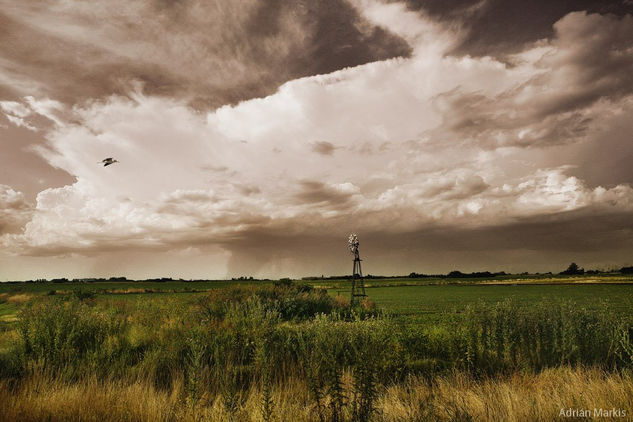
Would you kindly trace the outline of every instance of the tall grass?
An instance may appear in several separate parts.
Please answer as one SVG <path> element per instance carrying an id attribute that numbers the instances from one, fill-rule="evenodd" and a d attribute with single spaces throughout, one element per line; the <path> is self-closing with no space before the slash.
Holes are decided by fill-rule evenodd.
<path id="1" fill-rule="evenodd" d="M 514 371 L 522 369 L 539 370 L 560 365 L 597 365 L 607 369 L 628 366 L 631 362 L 629 337 L 622 333 L 628 333 L 632 322 L 630 317 L 618 315 L 609 312 L 606 306 L 598 310 L 589 310 L 567 303 L 543 303 L 529 307 L 521 307 L 510 301 L 494 304 L 468 307 L 456 331 L 453 357 L 460 367 L 482 374 L 489 374 L 501 371 Z"/>

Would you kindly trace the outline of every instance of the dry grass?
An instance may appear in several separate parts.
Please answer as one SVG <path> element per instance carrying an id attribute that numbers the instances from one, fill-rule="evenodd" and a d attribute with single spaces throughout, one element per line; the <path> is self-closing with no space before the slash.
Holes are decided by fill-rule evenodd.
<path id="1" fill-rule="evenodd" d="M 52 420 L 75 421 L 196 421 L 204 420 L 213 421 L 262 421 L 261 410 L 261 393 L 255 389 L 250 390 L 245 396 L 240 409 L 235 414 L 229 414 L 224 407 L 222 398 L 203 395 L 197 403 L 191 403 L 185 396 L 182 381 L 176 381 L 170 392 L 159 391 L 152 387 L 150 383 L 142 382 L 127 383 L 121 382 L 100 383 L 94 379 L 70 385 L 49 380 L 44 377 L 36 377 L 27 381 L 23 386 L 12 392 L 7 385 L 0 384 L 0 421 L 48 421 Z M 307 393 L 304 385 L 298 383 L 286 386 L 283 390 L 279 388 L 274 389 L 273 398 L 276 408 L 273 416 L 276 420 L 311 421 L 312 409 L 308 404 Z"/>
<path id="2" fill-rule="evenodd" d="M 13 323 L 18 321 L 18 318 L 16 314 L 8 314 L 0 316 L 0 322 L 7 323 Z"/>
<path id="3" fill-rule="evenodd" d="M 338 295 L 334 297 L 334 302 L 335 306 L 340 308 L 349 307 L 350 305 L 350 298 L 346 295 Z"/>
<path id="4" fill-rule="evenodd" d="M 29 294 L 21 293 L 17 294 L 14 294 L 10 296 L 6 297 L 5 301 L 7 302 L 5 303 L 16 304 L 23 304 L 28 302 L 32 300 L 33 299 L 33 295 Z"/>
<path id="5" fill-rule="evenodd" d="M 499 421 L 546 421 L 557 420 L 561 408 L 588 409 L 624 409 L 629 419 L 633 411 L 633 378 L 629 375 L 606 373 L 597 369 L 581 369 L 559 368 L 545 371 L 537 375 L 516 375 L 509 378 L 477 381 L 461 373 L 436 379 L 432 385 L 420 379 L 411 378 L 405 383 L 384 389 L 378 399 L 375 421 L 460 421 L 464 420 Z M 176 380 L 170 392 L 158 391 L 145 382 L 99 382 L 93 379 L 70 385 L 51 381 L 43 377 L 32 377 L 14 392 L 6 385 L 0 384 L 0 421 L 22 420 L 27 421 L 60 420 L 93 421 L 111 420 L 124 421 L 187 421 L 206 420 L 261 421 L 261 392 L 254 388 L 246 394 L 241 408 L 234 415 L 227 414 L 220 397 L 203 396 L 197 403 L 191 403 L 185 397 L 182 382 Z M 313 421 L 318 419 L 309 400 L 306 385 L 300 380 L 285 385 L 273 387 L 274 421 Z"/>
<path id="6" fill-rule="evenodd" d="M 630 375 L 608 374 L 598 369 L 581 369 L 559 368 L 547 370 L 537 375 L 515 375 L 508 379 L 476 381 L 469 377 L 461 374 L 439 379 L 432 388 L 416 379 L 411 379 L 403 386 L 390 387 L 380 398 L 379 404 L 384 416 L 380 419 L 385 421 L 432 420 L 442 421 L 465 420 L 500 421 L 547 421 L 558 420 L 559 410 L 568 408 L 577 409 L 624 409 L 629 417 L 633 411 L 633 379 Z"/>
<path id="7" fill-rule="evenodd" d="M 137 294 L 156 293 L 161 291 L 155 289 L 139 288 L 128 288 L 126 289 L 115 289 L 105 290 L 104 293 L 107 294 Z"/>
<path id="8" fill-rule="evenodd" d="M 478 281 L 477 284 L 486 285 L 512 285 L 535 284 L 551 285 L 560 284 L 601 284 L 624 283 L 633 283 L 631 277 L 623 276 L 596 277 L 586 276 L 574 276 L 559 278 L 552 277 L 542 278 L 522 278 L 516 279 L 494 280 L 494 279 Z"/>

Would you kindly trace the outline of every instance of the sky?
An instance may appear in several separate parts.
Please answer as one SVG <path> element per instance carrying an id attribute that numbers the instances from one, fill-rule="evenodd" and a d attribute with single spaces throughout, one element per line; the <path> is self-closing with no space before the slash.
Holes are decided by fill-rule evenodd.
<path id="1" fill-rule="evenodd" d="M 0 0 L 0 281 L 56 277 L 219 278 L 246 276 L 274 278 L 350 274 L 353 260 L 346 247 L 349 233 L 358 233 L 365 274 L 444 273 L 450 271 L 562 272 L 572 260 L 585 268 L 610 269 L 633 263 L 633 1 L 381 0 L 245 0 L 33 1 Z M 98 163 L 108 156 L 120 162 L 104 167 Z"/>

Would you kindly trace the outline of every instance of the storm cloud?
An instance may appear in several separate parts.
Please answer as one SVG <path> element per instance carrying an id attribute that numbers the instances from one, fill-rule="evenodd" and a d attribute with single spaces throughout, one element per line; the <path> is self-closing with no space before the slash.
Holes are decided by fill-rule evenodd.
<path id="1" fill-rule="evenodd" d="M 44 1 L 22 2 L 3 0 L 0 4 L 0 44 L 2 48 L 0 93 L 18 98 L 27 94 L 50 97 L 69 104 L 115 94 L 126 94 L 136 84 L 141 84 L 145 92 L 152 95 L 174 96 L 202 108 L 215 107 L 273 93 L 283 82 L 305 76 L 328 73 L 343 68 L 398 56 L 408 56 L 411 50 L 407 43 L 384 28 L 372 25 L 344 0 L 310 1 L 268 1 L 242 0 L 227 2 L 145 0 L 138 2 L 117 1 L 104 4 L 93 1 L 71 1 L 52 4 Z"/>

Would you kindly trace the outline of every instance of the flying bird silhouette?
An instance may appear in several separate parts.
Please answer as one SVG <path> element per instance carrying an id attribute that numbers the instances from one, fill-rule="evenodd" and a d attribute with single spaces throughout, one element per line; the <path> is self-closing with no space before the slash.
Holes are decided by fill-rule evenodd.
<path id="1" fill-rule="evenodd" d="M 104 167 L 118 162 L 118 160 L 114 159 L 111 157 L 103 159 L 100 163 L 103 163 Z"/>

